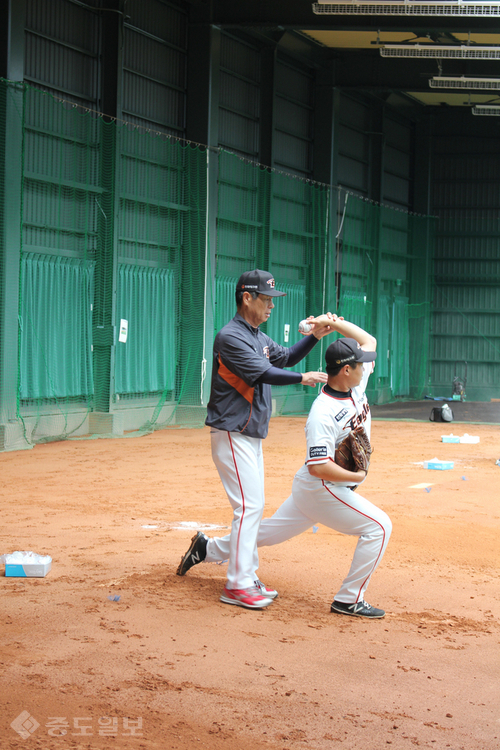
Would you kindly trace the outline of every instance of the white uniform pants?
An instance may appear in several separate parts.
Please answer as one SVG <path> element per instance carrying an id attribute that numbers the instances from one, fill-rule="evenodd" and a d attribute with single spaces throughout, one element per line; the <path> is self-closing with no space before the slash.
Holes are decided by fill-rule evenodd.
<path id="1" fill-rule="evenodd" d="M 229 559 L 227 578 L 227 587 L 231 589 L 244 589 L 254 586 L 258 564 L 257 537 L 264 509 L 264 471 L 261 439 L 244 436 L 238 433 L 219 430 L 211 428 L 212 456 L 234 512 L 231 530 L 217 554 L 211 561 L 224 561 Z"/>
<path id="2" fill-rule="evenodd" d="M 392 529 L 391 521 L 385 513 L 359 494 L 347 488 L 324 483 L 312 485 L 296 476 L 293 483 L 291 495 L 280 507 L 272 517 L 263 520 L 258 533 L 257 542 L 258 546 L 267 546 L 280 543 L 297 535 L 311 527 L 315 523 L 320 523 L 342 533 L 357 536 L 358 540 L 350 570 L 334 599 L 346 603 L 354 603 L 362 600 L 371 577 L 381 560 L 386 548 Z M 206 562 L 216 562 L 226 560 L 230 553 L 229 542 L 230 536 L 211 539 L 207 546 Z"/>

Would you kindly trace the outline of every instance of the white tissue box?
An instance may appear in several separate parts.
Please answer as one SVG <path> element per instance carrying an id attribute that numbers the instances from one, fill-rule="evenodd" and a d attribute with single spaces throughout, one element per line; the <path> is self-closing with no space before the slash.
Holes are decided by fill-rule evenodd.
<path id="1" fill-rule="evenodd" d="M 480 437 L 478 436 L 471 436 L 466 433 L 464 435 L 460 437 L 460 443 L 472 444 L 476 444 L 480 442 Z"/>
<path id="2" fill-rule="evenodd" d="M 9 577 L 45 577 L 51 568 L 51 562 L 43 564 L 5 564 L 5 576 Z"/>
<path id="3" fill-rule="evenodd" d="M 30 552 L 17 552 L 3 556 L 5 563 L 5 577 L 45 577 L 51 568 L 52 562 L 52 557 L 45 555 L 40 555 Z"/>

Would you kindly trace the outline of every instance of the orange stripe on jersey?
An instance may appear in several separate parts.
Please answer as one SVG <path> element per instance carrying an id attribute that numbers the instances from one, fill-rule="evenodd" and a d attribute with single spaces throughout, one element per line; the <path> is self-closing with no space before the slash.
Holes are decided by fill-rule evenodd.
<path id="1" fill-rule="evenodd" d="M 232 387 L 236 390 L 251 404 L 253 403 L 254 392 L 254 388 L 249 386 L 240 378 L 229 370 L 223 363 L 219 354 L 219 367 L 218 374 Z"/>

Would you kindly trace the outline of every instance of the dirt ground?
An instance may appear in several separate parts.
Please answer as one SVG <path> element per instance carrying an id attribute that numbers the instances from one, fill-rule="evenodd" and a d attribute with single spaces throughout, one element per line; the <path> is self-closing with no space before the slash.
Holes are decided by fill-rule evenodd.
<path id="1" fill-rule="evenodd" d="M 499 588 L 500 466 L 499 426 L 375 421 L 371 430 L 375 451 L 363 494 L 390 514 L 394 528 L 387 552 L 368 589 L 367 601 L 388 611 L 385 619 L 371 622 L 330 613 L 330 603 L 349 566 L 356 540 L 320 526 L 282 545 L 261 550 L 259 577 L 279 590 L 279 598 L 265 611 L 249 611 L 219 603 L 226 566 L 198 565 L 182 579 L 174 573 L 195 529 L 208 527 L 207 534 L 224 533 L 231 520 L 230 507 L 211 461 L 208 429 L 163 431 L 142 437 L 66 441 L 36 446 L 33 450 L 0 454 L 2 520 L 0 554 L 27 549 L 53 557 L 52 569 L 44 579 L 9 578 L 0 573 L 0 733 L 2 750 L 33 747 L 38 750 L 100 748 L 160 750 L 296 750 L 410 748 L 492 750 L 500 748 L 500 609 Z M 275 418 L 265 443 L 267 516 L 290 492 L 293 475 L 305 458 L 304 418 Z M 441 433 L 479 435 L 479 445 L 441 444 Z M 422 461 L 436 457 L 456 462 L 450 471 L 424 470 Z"/>

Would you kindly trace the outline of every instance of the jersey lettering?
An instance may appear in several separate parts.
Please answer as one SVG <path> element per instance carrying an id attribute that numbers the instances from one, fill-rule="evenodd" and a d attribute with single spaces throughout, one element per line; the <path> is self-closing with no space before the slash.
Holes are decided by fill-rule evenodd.
<path id="1" fill-rule="evenodd" d="M 367 416 L 370 410 L 368 403 L 365 403 L 360 414 L 354 415 L 348 423 L 347 426 L 349 430 L 353 430 L 367 420 Z"/>

